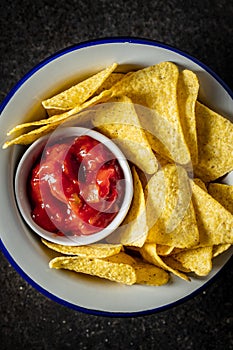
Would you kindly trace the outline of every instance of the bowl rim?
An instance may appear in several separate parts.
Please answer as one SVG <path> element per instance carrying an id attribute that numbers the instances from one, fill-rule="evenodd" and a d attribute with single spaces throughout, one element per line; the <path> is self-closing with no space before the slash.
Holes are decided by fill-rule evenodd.
<path id="1" fill-rule="evenodd" d="M 213 77 L 223 88 L 230 96 L 233 100 L 233 92 L 227 84 L 210 68 L 195 57 L 182 50 L 178 49 L 174 46 L 155 40 L 138 37 L 128 36 L 119 36 L 115 37 L 109 37 L 83 41 L 77 44 L 65 47 L 65 48 L 57 51 L 53 54 L 48 56 L 37 64 L 30 70 L 16 83 L 3 100 L 0 105 L 0 114 L 4 110 L 8 103 L 21 86 L 35 73 L 50 62 L 70 52 L 89 47 L 102 44 L 129 43 L 137 45 L 140 44 L 158 47 L 174 52 L 184 57 L 197 64 Z M 52 300 L 58 303 L 84 313 L 94 315 L 112 317 L 131 317 L 147 315 L 167 310 L 192 298 L 204 290 L 217 279 L 217 278 L 233 260 L 231 256 L 228 260 L 219 271 L 201 286 L 191 293 L 178 300 L 165 305 L 147 310 L 131 312 L 124 312 L 102 311 L 92 309 L 83 307 L 62 299 L 48 291 L 41 286 L 28 275 L 26 273 L 17 263 L 8 251 L 0 238 L 0 248 L 8 260 L 15 269 L 26 281 L 43 294 Z"/>

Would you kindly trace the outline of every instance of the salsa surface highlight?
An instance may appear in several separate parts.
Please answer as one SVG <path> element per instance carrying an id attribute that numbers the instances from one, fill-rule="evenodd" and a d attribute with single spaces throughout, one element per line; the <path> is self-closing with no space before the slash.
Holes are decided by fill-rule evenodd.
<path id="1" fill-rule="evenodd" d="M 28 183 L 28 192 L 32 208 L 32 218 L 38 225 L 44 229 L 59 235 L 90 235 L 98 232 L 110 224 L 119 211 L 122 202 L 124 190 L 123 172 L 118 161 L 112 152 L 103 144 L 87 135 L 82 135 L 74 139 L 72 138 L 46 146 L 41 155 L 32 168 Z"/>

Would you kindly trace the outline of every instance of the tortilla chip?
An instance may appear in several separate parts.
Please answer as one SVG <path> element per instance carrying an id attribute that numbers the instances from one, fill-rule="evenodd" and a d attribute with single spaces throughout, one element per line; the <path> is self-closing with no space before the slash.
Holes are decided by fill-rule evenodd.
<path id="1" fill-rule="evenodd" d="M 136 274 L 136 282 L 137 284 L 141 284 L 153 286 L 160 286 L 166 284 L 169 280 L 169 274 L 164 270 L 152 264 L 147 263 L 142 261 L 137 261 L 135 265 L 134 263 L 134 267 Z"/>
<path id="2" fill-rule="evenodd" d="M 200 187 L 207 192 L 207 189 L 205 184 L 202 180 L 198 178 L 194 178 L 193 181 Z"/>
<path id="3" fill-rule="evenodd" d="M 196 102 L 196 118 L 198 142 L 198 163 L 194 168 L 195 175 L 200 178 L 205 182 L 209 182 L 215 180 L 233 170 L 233 123 L 223 117 L 210 109 L 199 102 Z"/>
<path id="4" fill-rule="evenodd" d="M 192 165 L 197 164 L 198 160 L 198 151 L 197 138 L 196 125 L 195 108 L 195 104 L 197 99 L 199 88 L 199 83 L 196 74 L 189 70 L 185 69 L 179 73 L 177 93 L 178 104 L 180 119 L 185 139 L 189 149 L 191 157 Z"/>
<path id="5" fill-rule="evenodd" d="M 64 91 L 46 100 L 42 101 L 43 107 L 48 111 L 49 115 L 55 114 L 59 114 L 60 109 L 64 112 L 84 103 L 86 101 L 101 87 L 106 80 L 116 68 L 118 64 L 114 63 L 105 69 L 90 77 L 84 80 Z"/>
<path id="6" fill-rule="evenodd" d="M 138 117 L 133 104 L 129 98 L 125 96 L 113 99 L 108 102 L 97 107 L 95 115 L 93 119 L 93 124 L 97 129 L 108 137 L 114 140 L 114 141 L 119 147 L 125 155 L 127 159 L 135 164 L 143 171 L 149 174 L 153 174 L 157 171 L 158 165 L 157 161 L 139 121 Z"/>
<path id="7" fill-rule="evenodd" d="M 26 145 L 32 143 L 40 137 L 45 135 L 52 131 L 64 122 L 70 121 L 74 119 L 78 119 L 79 115 L 82 115 L 80 112 L 89 107 L 97 103 L 102 102 L 110 96 L 108 89 L 101 94 L 84 103 L 82 106 L 78 106 L 71 110 L 62 114 L 53 116 L 47 119 L 43 119 L 38 121 L 33 121 L 28 123 L 20 124 L 15 127 L 9 131 L 8 135 L 12 134 L 12 133 L 28 127 L 35 126 L 42 126 L 29 132 L 21 135 L 11 140 L 4 143 L 2 147 L 4 149 L 14 144 L 19 144 Z"/>
<path id="8" fill-rule="evenodd" d="M 156 173 L 150 180 L 146 189 L 147 195 L 147 220 L 149 231 L 146 242 L 153 243 L 181 248 L 187 248 L 197 245 L 199 238 L 199 234 L 197 226 L 195 213 L 191 199 L 191 192 L 189 180 L 186 172 L 182 167 L 171 164 L 168 164 Z"/>
<path id="9" fill-rule="evenodd" d="M 113 85 L 114 85 L 126 76 L 126 74 L 124 73 L 112 72 L 108 77 L 103 83 L 97 90 L 95 93 L 95 95 L 98 95 L 103 92 L 101 91 L 107 90 L 113 87 Z"/>
<path id="10" fill-rule="evenodd" d="M 227 210 L 217 201 L 209 194 L 195 183 L 193 180 L 191 183 L 193 194 L 192 198 L 194 207 L 196 214 L 198 229 L 199 229 L 200 239 L 199 246 L 209 246 L 223 244 L 227 243 L 229 244 L 233 244 L 233 215 Z"/>
<path id="11" fill-rule="evenodd" d="M 172 255 L 170 256 L 164 256 L 163 259 L 164 263 L 170 267 L 171 268 L 175 270 L 177 270 L 181 272 L 188 273 L 192 272 L 191 271 L 190 269 L 186 268 L 182 265 L 182 263 L 177 260 L 175 260 L 172 256 Z"/>
<path id="12" fill-rule="evenodd" d="M 79 246 L 67 246 L 54 243 L 48 241 L 42 238 L 42 242 L 48 247 L 53 250 L 64 254 L 71 255 L 75 255 L 84 257 L 95 258 L 103 258 L 111 256 L 119 253 L 123 248 L 124 247 L 120 244 L 100 244 L 102 243 Z"/>
<path id="13" fill-rule="evenodd" d="M 168 159 L 161 157 L 161 155 L 155 152 L 155 156 L 158 162 L 160 168 L 166 166 L 168 164 L 176 164 L 170 159 Z"/>
<path id="14" fill-rule="evenodd" d="M 127 254 L 124 252 L 120 252 L 120 253 L 104 258 L 105 261 L 116 263 L 121 263 L 131 265 L 133 266 L 136 262 L 136 261 L 133 257 L 128 254 Z"/>
<path id="15" fill-rule="evenodd" d="M 67 119 L 68 118 L 91 106 L 95 105 L 95 104 L 103 102 L 111 97 L 111 92 L 108 90 L 104 91 L 100 94 L 101 95 L 95 96 L 91 99 L 85 102 L 81 105 L 78 105 L 72 109 L 64 113 L 52 116 L 49 118 L 39 120 L 20 124 L 16 126 L 7 133 L 8 136 L 22 129 L 34 126 L 38 126 L 56 123 L 58 122 L 60 123 Z"/>
<path id="16" fill-rule="evenodd" d="M 172 255 L 173 259 L 174 259 L 180 262 L 184 267 L 184 268 L 189 269 L 193 272 L 197 274 L 199 276 L 204 276 L 208 275 L 212 268 L 212 246 L 208 247 L 207 247 L 192 249 L 188 249 L 184 251 L 177 254 Z"/>
<path id="17" fill-rule="evenodd" d="M 134 246 L 139 247 L 143 246 L 147 236 L 148 230 L 146 219 L 146 210 L 144 194 L 142 186 L 138 174 L 133 166 L 132 171 L 134 186 L 134 191 L 132 203 L 128 213 L 126 217 L 120 227 L 107 238 L 107 242 L 114 243 L 112 242 L 120 243 L 126 246 Z"/>
<path id="18" fill-rule="evenodd" d="M 59 126 L 59 122 L 55 123 L 55 122 L 52 124 L 44 125 L 41 127 L 37 129 L 31 131 L 27 133 L 21 135 L 9 141 L 7 141 L 3 144 L 2 148 L 5 149 L 10 146 L 16 144 L 26 145 L 30 144 L 39 138 L 46 135 L 54 130 Z"/>
<path id="19" fill-rule="evenodd" d="M 165 263 L 159 256 L 157 252 L 156 245 L 156 244 L 147 243 L 139 250 L 143 258 L 150 263 L 155 265 L 165 270 L 170 272 L 179 277 L 187 281 L 189 281 L 190 280 L 188 276 L 181 272 L 177 270 L 172 268 Z"/>
<path id="20" fill-rule="evenodd" d="M 172 253 L 172 252 L 174 248 L 175 247 L 170 246 L 157 244 L 157 251 L 158 255 L 165 256 L 166 256 Z"/>
<path id="21" fill-rule="evenodd" d="M 107 279 L 112 281 L 129 285 L 136 283 L 136 274 L 134 269 L 131 265 L 119 262 L 112 262 L 107 260 L 95 258 L 81 257 L 58 257 L 53 259 L 49 263 L 49 267 L 59 269 L 66 269 L 85 274 L 96 276 Z"/>
<path id="22" fill-rule="evenodd" d="M 225 185 L 227 184 L 210 183 L 208 187 L 208 191 L 211 196 L 216 200 L 226 209 L 233 215 L 233 186 Z M 217 245 L 213 245 L 213 257 L 215 257 L 223 253 L 224 251 L 228 250 L 231 246 L 231 244 L 221 244 Z"/>
<path id="23" fill-rule="evenodd" d="M 211 183 L 210 185 L 209 183 L 208 190 L 209 194 L 216 200 L 226 209 L 233 215 L 233 186 L 231 185 L 215 183 Z"/>
<path id="24" fill-rule="evenodd" d="M 213 258 L 216 257 L 221 254 L 227 250 L 231 247 L 231 244 L 221 244 L 219 245 L 214 245 L 213 248 Z"/>
<path id="25" fill-rule="evenodd" d="M 151 176 L 148 174 L 147 174 L 141 170 L 141 169 L 137 167 L 137 173 L 141 183 L 143 190 L 144 191 L 146 186 L 148 183 L 148 181 Z M 145 196 L 145 191 L 144 194 Z"/>
<path id="26" fill-rule="evenodd" d="M 142 260 L 138 258 L 135 258 L 127 254 L 122 252 L 122 253 L 115 255 L 112 256 L 106 259 L 105 260 L 116 263 L 122 263 L 130 265 L 134 268 L 136 275 L 136 283 L 139 284 L 144 284 L 154 286 L 158 286 L 163 285 L 167 283 L 169 279 L 169 275 L 167 272 L 160 268 L 152 264 L 147 263 Z"/>
<path id="27" fill-rule="evenodd" d="M 177 102 L 177 84 L 179 72 L 177 66 L 170 62 L 161 62 L 161 63 L 137 71 L 124 78 L 111 89 L 113 96 L 126 96 L 130 98 L 134 104 L 138 104 L 137 109 L 143 128 L 147 131 L 147 136 L 153 150 L 166 158 L 173 158 L 177 163 L 186 164 L 190 162 L 190 154 L 184 138 L 179 118 L 179 114 Z"/>

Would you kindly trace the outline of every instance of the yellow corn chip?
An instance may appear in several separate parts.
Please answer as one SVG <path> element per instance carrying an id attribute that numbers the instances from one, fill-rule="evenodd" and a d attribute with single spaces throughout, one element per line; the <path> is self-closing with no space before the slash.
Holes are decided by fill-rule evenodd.
<path id="1" fill-rule="evenodd" d="M 167 272 L 160 268 L 152 264 L 147 263 L 138 258 L 134 258 L 131 256 L 123 252 L 120 253 L 112 256 L 105 259 L 103 260 L 115 263 L 122 263 L 130 265 L 134 268 L 136 275 L 136 283 L 139 284 L 153 285 L 156 286 L 162 285 L 167 283 L 169 279 L 169 276 Z"/>
<path id="2" fill-rule="evenodd" d="M 96 96 L 82 104 L 75 107 L 73 109 L 61 114 L 56 115 L 52 116 L 49 118 L 43 119 L 36 121 L 29 122 L 17 125 L 17 126 L 10 130 L 7 134 L 8 136 L 22 129 L 34 126 L 38 126 L 56 123 L 61 123 L 68 118 L 91 106 L 96 105 L 94 104 L 103 102 L 111 97 L 111 92 L 108 90 L 104 90 L 100 95 Z"/>
<path id="3" fill-rule="evenodd" d="M 174 247 L 172 253 L 171 251 L 171 255 L 178 253 L 182 251 L 185 251 L 183 250 L 187 248 L 178 248 Z"/>
<path id="4" fill-rule="evenodd" d="M 177 95 L 179 111 L 180 119 L 184 134 L 184 136 L 190 152 L 192 164 L 197 164 L 198 158 L 197 134 L 196 130 L 195 109 L 195 104 L 197 99 L 199 87 L 199 83 L 196 74 L 189 70 L 185 69 L 179 73 L 178 86 L 177 91 Z"/>
<path id="5" fill-rule="evenodd" d="M 198 142 L 198 163 L 194 168 L 195 175 L 200 178 L 205 182 L 210 182 L 220 177 L 233 170 L 233 123 L 213 111 L 199 102 L 196 102 L 196 118 Z"/>
<path id="6" fill-rule="evenodd" d="M 82 246 L 66 246 L 58 244 L 53 243 L 46 240 L 42 239 L 42 241 L 46 246 L 55 251 L 65 254 L 70 255 L 74 255 L 92 258 L 104 258 L 113 255 L 118 254 L 123 248 L 124 247 L 120 244 L 114 244 L 116 245 L 110 244 L 93 244 Z"/>
<path id="7" fill-rule="evenodd" d="M 165 256 L 166 256 L 172 253 L 172 252 L 174 248 L 175 247 L 163 245 L 157 244 L 157 247 L 156 245 L 158 255 Z"/>
<path id="8" fill-rule="evenodd" d="M 132 202 L 128 213 L 125 219 L 119 228 L 111 235 L 107 239 L 108 242 L 119 242 L 126 246 L 134 246 L 139 247 L 143 246 L 147 236 L 148 230 L 146 219 L 145 201 L 144 194 L 140 180 L 138 174 L 133 166 L 132 171 L 134 186 L 134 193 Z"/>
<path id="9" fill-rule="evenodd" d="M 113 86 L 112 91 L 114 96 L 126 96 L 130 98 L 134 104 L 145 106 L 137 109 L 142 125 L 147 132 L 147 136 L 153 150 L 160 154 L 166 158 L 173 158 L 177 163 L 186 164 L 190 162 L 190 154 L 184 138 L 179 118 L 179 114 L 177 102 L 177 84 L 179 72 L 177 66 L 170 62 L 162 62 L 158 64 L 136 71 Z"/>
<path id="10" fill-rule="evenodd" d="M 222 244 L 229 243 L 233 244 L 233 215 L 227 210 L 217 201 L 213 198 L 204 190 L 198 186 L 195 182 L 191 181 L 191 183 L 193 194 L 193 203 L 196 214 L 197 222 L 199 230 L 200 239 L 199 246 L 209 246 Z"/>
<path id="11" fill-rule="evenodd" d="M 155 265 L 165 270 L 170 272 L 179 277 L 187 281 L 189 281 L 190 280 L 188 276 L 181 272 L 167 265 L 159 256 L 157 252 L 156 245 L 157 244 L 145 243 L 143 247 L 139 249 L 140 252 L 143 258 L 150 263 Z"/>
<path id="12" fill-rule="evenodd" d="M 166 284 L 169 280 L 169 274 L 164 270 L 152 264 L 147 263 L 142 261 L 137 261 L 133 266 L 135 270 L 136 274 L 136 282 L 137 284 L 141 284 L 153 286 L 160 286 Z"/>
<path id="13" fill-rule="evenodd" d="M 40 127 L 29 132 L 21 135 L 9 141 L 5 142 L 2 148 L 4 149 L 14 144 L 19 144 L 26 145 L 32 143 L 40 137 L 45 135 L 52 131 L 62 123 L 68 120 L 70 121 L 74 119 L 78 119 L 79 115 L 82 115 L 80 112 L 89 107 L 97 103 L 102 102 L 110 96 L 108 89 L 101 94 L 84 103 L 82 106 L 78 106 L 71 110 L 62 114 L 53 116 L 47 119 L 36 121 L 18 125 L 10 131 L 9 131 L 8 135 L 12 134 L 12 133 L 31 126 L 40 126 Z"/>
<path id="14" fill-rule="evenodd" d="M 207 192 L 207 189 L 205 184 L 201 179 L 195 178 L 192 180 L 200 187 Z"/>
<path id="15" fill-rule="evenodd" d="M 44 125 L 41 127 L 37 129 L 31 131 L 25 134 L 23 134 L 9 141 L 7 141 L 3 144 L 2 148 L 5 149 L 10 146 L 16 144 L 27 145 L 33 142 L 39 138 L 46 135 L 54 130 L 59 126 L 59 122 L 55 123 L 55 122 L 52 124 Z"/>
<path id="16" fill-rule="evenodd" d="M 221 244 L 219 245 L 214 245 L 213 248 L 213 258 L 216 257 L 221 254 L 227 250 L 231 247 L 231 244 Z"/>
<path id="17" fill-rule="evenodd" d="M 172 255 L 173 259 L 174 259 L 180 262 L 184 267 L 184 268 L 189 269 L 193 272 L 194 272 L 199 276 L 204 276 L 208 275 L 212 268 L 212 250 L 213 250 L 212 246 L 208 247 L 204 247 L 202 248 L 190 249 L 184 250 L 184 251 L 177 254 Z"/>
<path id="18" fill-rule="evenodd" d="M 82 257 L 58 257 L 53 259 L 49 263 L 49 267 L 59 269 L 66 269 L 85 274 L 96 276 L 103 278 L 120 283 L 131 285 L 136 283 L 136 274 L 134 269 L 131 265 L 119 262 L 120 263 L 111 262 L 103 259 Z"/>
<path id="19" fill-rule="evenodd" d="M 216 200 L 226 209 L 233 215 L 233 186 L 225 185 L 227 184 L 210 183 L 208 187 L 208 191 L 211 196 Z M 214 245 L 213 248 L 213 257 L 215 257 L 221 254 L 232 246 L 229 243 L 228 244 L 224 244 Z"/>
<path id="20" fill-rule="evenodd" d="M 227 185 L 228 184 L 211 183 L 210 185 L 209 183 L 208 190 L 209 194 L 216 200 L 226 209 L 233 215 L 233 186 Z"/>
<path id="21" fill-rule="evenodd" d="M 131 265 L 133 266 L 136 262 L 136 261 L 133 257 L 128 254 L 127 254 L 124 252 L 120 252 L 120 253 L 104 258 L 104 260 L 109 262 L 116 263 L 126 264 Z"/>
<path id="22" fill-rule="evenodd" d="M 179 270 L 178 271 L 186 273 L 190 273 L 192 271 L 189 269 L 184 267 L 179 261 L 174 259 L 171 254 L 171 256 L 164 256 L 163 259 L 164 263 L 170 267 L 171 268 L 175 270 Z"/>
<path id="23" fill-rule="evenodd" d="M 127 75 L 123 73 L 113 72 L 108 77 L 97 90 L 95 93 L 95 95 L 98 95 L 103 92 L 101 91 L 107 90 L 111 88 L 118 82 Z M 127 74 L 129 74 L 128 72 Z"/>
<path id="24" fill-rule="evenodd" d="M 137 168 L 137 173 L 139 177 L 143 190 L 144 191 L 146 186 L 148 182 L 148 180 L 150 177 L 150 175 L 149 175 L 144 172 L 139 168 Z M 145 193 L 144 194 L 145 196 Z"/>
<path id="25" fill-rule="evenodd" d="M 161 157 L 161 155 L 155 152 L 155 156 L 157 160 L 160 167 L 160 168 L 163 167 L 168 164 L 176 164 L 170 159 L 168 159 Z"/>
<path id="26" fill-rule="evenodd" d="M 60 109 L 64 112 L 84 103 L 86 101 L 96 92 L 116 68 L 118 64 L 114 63 L 112 65 L 83 81 L 82 81 L 66 90 L 60 93 L 53 97 L 43 101 L 42 102 L 43 107 L 49 112 L 50 110 L 50 115 L 55 114 L 59 114 Z"/>
<path id="27" fill-rule="evenodd" d="M 147 195 L 147 220 L 149 231 L 146 242 L 153 243 L 181 248 L 186 248 L 198 245 L 199 237 L 195 214 L 191 199 L 191 191 L 188 177 L 186 172 L 182 167 L 171 164 L 168 164 L 156 173 L 150 180 L 146 189 Z"/>
<path id="28" fill-rule="evenodd" d="M 211 196 L 215 199 L 226 209 L 232 214 L 233 214 L 233 186 L 231 186 L 224 184 L 214 183 L 210 183 L 208 187 L 208 191 Z M 213 258 L 221 254 L 227 250 L 231 247 L 231 244 L 227 243 L 229 244 L 222 244 L 214 245 L 213 248 Z"/>
<path id="29" fill-rule="evenodd" d="M 156 172 L 158 167 L 157 161 L 139 121 L 135 108 L 130 99 L 126 97 L 122 97 L 110 100 L 107 104 L 102 104 L 97 107 L 95 115 L 93 119 L 93 124 L 97 129 L 108 137 L 115 140 L 114 141 L 121 149 L 127 158 L 142 170 L 149 174 L 152 174 Z"/>

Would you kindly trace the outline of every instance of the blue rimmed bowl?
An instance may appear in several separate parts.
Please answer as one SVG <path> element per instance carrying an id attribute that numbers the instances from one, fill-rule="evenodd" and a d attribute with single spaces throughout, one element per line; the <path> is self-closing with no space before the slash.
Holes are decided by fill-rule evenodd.
<path id="1" fill-rule="evenodd" d="M 17 207 L 14 192 L 14 183 L 15 169 L 25 147 L 15 146 L 8 149 L 0 151 L 1 174 L 0 179 L 1 192 L 0 211 L 0 223 L 1 245 L 2 249 L 9 260 L 20 274 L 37 289 L 49 297 L 58 302 L 83 312 L 101 315 L 116 316 L 132 316 L 146 314 L 166 309 L 184 301 L 202 290 L 209 282 L 213 280 L 232 255 L 232 248 L 214 260 L 213 269 L 207 277 L 201 278 L 193 277 L 190 283 L 174 277 L 171 283 L 160 287 L 151 287 L 138 285 L 126 286 L 95 278 L 85 278 L 81 275 L 57 270 L 49 270 L 48 263 L 51 257 L 46 247 L 44 247 L 22 219 Z M 114 39 L 98 40 L 82 43 L 65 49 L 57 53 L 40 63 L 24 76 L 10 92 L 1 105 L 0 132 L 0 138 L 4 143 L 7 131 L 16 125 L 36 116 L 37 119 L 45 117 L 45 112 L 41 105 L 41 101 L 60 91 L 65 87 L 88 76 L 114 62 L 118 62 L 125 71 L 135 68 L 140 68 L 152 65 L 162 61 L 171 61 L 182 67 L 193 70 L 197 75 L 200 81 L 200 98 L 210 107 L 223 115 L 233 119 L 233 93 L 219 77 L 207 67 L 196 59 L 181 51 L 163 44 L 152 41 L 128 38 L 116 38 Z"/>

